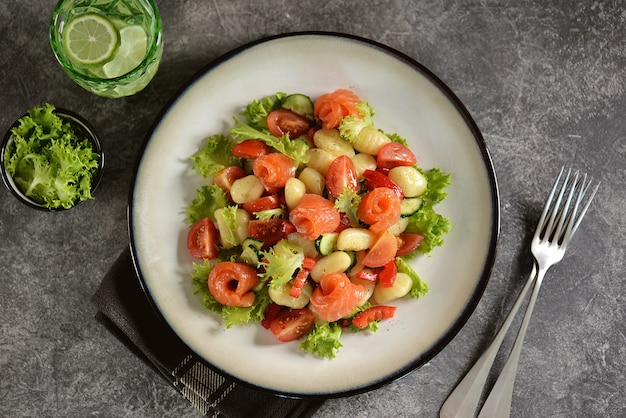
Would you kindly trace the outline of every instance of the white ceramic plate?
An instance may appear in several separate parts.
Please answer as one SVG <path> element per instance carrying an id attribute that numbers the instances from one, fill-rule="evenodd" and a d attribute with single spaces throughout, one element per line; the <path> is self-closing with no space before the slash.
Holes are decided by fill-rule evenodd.
<path id="1" fill-rule="evenodd" d="M 461 103 L 439 79 L 412 59 L 383 45 L 355 37 L 325 33 L 300 33 L 266 39 L 240 48 L 217 60 L 191 81 L 164 111 L 147 139 L 132 191 L 129 214 L 132 251 L 142 283 L 157 310 L 185 343 L 209 364 L 236 379 L 276 393 L 299 396 L 340 396 L 369 390 L 401 377 L 428 361 L 452 339 L 474 309 L 486 285 L 493 261 L 499 225 L 498 193 L 490 159 L 479 131 Z M 233 118 L 249 101 L 279 92 L 304 93 L 314 98 L 338 88 L 348 88 L 370 103 L 376 111 L 374 119 L 377 127 L 406 137 L 424 169 L 438 167 L 452 174 L 449 196 L 437 209 L 453 223 L 445 245 L 436 249 L 430 258 L 422 257 L 413 262 L 414 267 L 431 288 L 423 299 L 400 300 L 395 318 L 382 322 L 378 333 L 343 333 L 342 346 L 336 359 L 319 359 L 298 349 L 298 342 L 280 343 L 259 324 L 226 329 L 220 318 L 206 311 L 193 291 L 190 276 L 192 259 L 187 252 L 185 243 L 187 231 L 183 211 L 193 198 L 202 181 L 191 169 L 189 160 L 209 135 L 228 132 Z"/>

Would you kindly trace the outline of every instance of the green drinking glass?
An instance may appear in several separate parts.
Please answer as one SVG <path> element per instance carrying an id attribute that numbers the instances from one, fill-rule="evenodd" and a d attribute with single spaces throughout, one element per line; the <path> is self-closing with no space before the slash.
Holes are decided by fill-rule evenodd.
<path id="1" fill-rule="evenodd" d="M 53 51 L 57 59 L 69 76 L 79 85 L 89 91 L 100 96 L 114 98 L 132 95 L 144 89 L 157 72 L 163 51 L 162 26 L 160 14 L 153 0 L 62 0 L 57 3 L 52 15 L 50 30 L 50 40 Z"/>

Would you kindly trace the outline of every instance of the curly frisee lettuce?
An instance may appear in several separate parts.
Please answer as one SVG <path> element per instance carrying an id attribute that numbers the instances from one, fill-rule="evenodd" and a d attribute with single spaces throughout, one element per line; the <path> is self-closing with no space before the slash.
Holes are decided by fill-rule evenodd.
<path id="1" fill-rule="evenodd" d="M 47 104 L 42 107 L 35 107 L 29 111 L 28 115 L 19 119 L 19 125 L 11 129 L 12 141 L 5 150 L 5 169 L 21 192 L 32 201 L 51 209 L 72 207 L 76 202 L 93 198 L 91 191 L 93 180 L 99 168 L 99 155 L 93 151 L 92 143 L 86 138 L 66 119 L 56 113 L 53 105 Z"/>

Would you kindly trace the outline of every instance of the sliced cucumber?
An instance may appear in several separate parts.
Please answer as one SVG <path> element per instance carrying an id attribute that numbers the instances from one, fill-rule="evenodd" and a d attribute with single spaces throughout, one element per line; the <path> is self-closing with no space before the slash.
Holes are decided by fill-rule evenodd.
<path id="1" fill-rule="evenodd" d="M 248 237 L 243 241 L 242 246 L 242 252 L 240 256 L 240 260 L 252 266 L 256 267 L 260 263 L 261 259 L 261 249 L 264 243 L 260 240 L 254 238 Z"/>
<path id="2" fill-rule="evenodd" d="M 350 256 L 351 262 L 349 268 L 346 270 L 349 270 L 353 268 L 356 264 L 357 260 L 356 252 L 354 251 L 344 251 Z"/>
<path id="3" fill-rule="evenodd" d="M 414 197 L 410 198 L 404 198 L 401 202 L 401 217 L 407 217 L 411 216 L 417 212 L 420 208 L 422 204 L 422 199 L 419 197 Z"/>
<path id="4" fill-rule="evenodd" d="M 309 97 L 303 94 L 291 94 L 284 98 L 282 105 L 282 108 L 290 110 L 296 113 L 306 117 L 310 120 L 314 120 L 314 112 L 313 103 Z"/>
<path id="5" fill-rule="evenodd" d="M 323 256 L 328 255 L 334 251 L 336 247 L 337 238 L 339 234 L 335 232 L 327 233 L 320 235 L 315 241 L 315 247 L 318 252 Z"/>

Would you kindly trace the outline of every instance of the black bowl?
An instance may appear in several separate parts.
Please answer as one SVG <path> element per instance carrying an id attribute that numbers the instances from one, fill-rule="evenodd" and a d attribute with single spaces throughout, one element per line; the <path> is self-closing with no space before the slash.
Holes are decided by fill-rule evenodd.
<path id="1" fill-rule="evenodd" d="M 79 115 L 71 111 L 65 109 L 55 108 L 54 113 L 63 118 L 69 121 L 72 127 L 79 137 L 88 139 L 91 143 L 93 152 L 98 154 L 98 169 L 92 180 L 91 189 L 91 194 L 93 195 L 102 177 L 104 166 L 104 154 L 98 137 L 94 129 L 89 122 Z M 28 115 L 28 112 L 18 119 L 7 131 L 2 141 L 0 152 L 0 170 L 4 184 L 17 199 L 24 204 L 32 208 L 44 211 L 53 212 L 66 210 L 71 208 L 58 207 L 56 208 L 49 208 L 35 201 L 24 195 L 14 181 L 10 174 L 6 171 L 5 160 L 6 149 L 13 141 L 12 129 L 19 126 L 19 119 Z M 71 206 L 74 207 L 85 200 L 78 200 Z"/>

